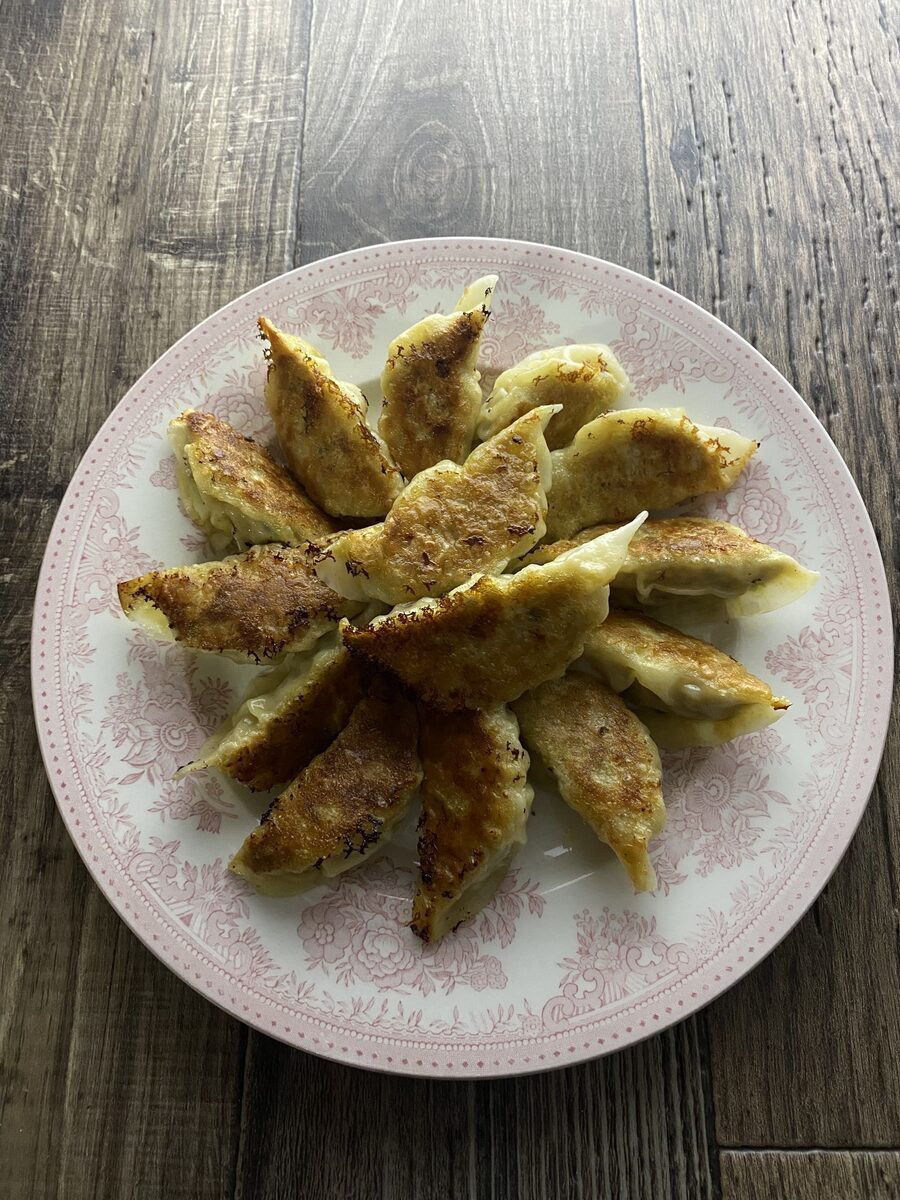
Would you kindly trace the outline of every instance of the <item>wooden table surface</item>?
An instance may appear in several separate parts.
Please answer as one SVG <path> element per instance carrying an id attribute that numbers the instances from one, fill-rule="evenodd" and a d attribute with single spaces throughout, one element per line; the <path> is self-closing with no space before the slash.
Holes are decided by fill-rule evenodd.
<path id="1" fill-rule="evenodd" d="M 605 257 L 661 280 L 715 313 L 755 344 L 799 389 L 831 432 L 868 502 L 888 564 L 897 559 L 898 388 L 898 7 L 884 1 L 526 0 L 342 0 L 6 0 L 0 7 L 0 356 L 3 601 L 4 868 L 0 874 L 0 1196 L 9 1198 L 420 1197 L 882 1198 L 900 1196 L 900 964 L 898 960 L 900 745 L 896 719 L 879 783 L 852 847 L 814 908 L 765 964 L 705 1011 L 652 1040 L 598 1062 L 542 1076 L 473 1084 L 392 1079 L 323 1062 L 249 1031 L 171 976 L 124 927 L 89 879 L 58 818 L 39 758 L 28 698 L 29 615 L 44 540 L 73 469 L 100 423 L 130 384 L 174 339 L 235 294 L 302 262 L 367 243 L 430 234 L 500 235 L 553 243 Z"/>

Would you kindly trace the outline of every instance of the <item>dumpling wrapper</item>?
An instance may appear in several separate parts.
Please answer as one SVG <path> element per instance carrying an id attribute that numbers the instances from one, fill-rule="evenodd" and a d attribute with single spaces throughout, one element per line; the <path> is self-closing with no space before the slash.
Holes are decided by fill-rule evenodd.
<path id="1" fill-rule="evenodd" d="M 731 488 L 759 445 L 732 430 L 695 425 L 681 409 L 636 408 L 606 413 L 581 428 L 568 448 L 552 452 L 553 478 L 547 521 L 549 538 L 566 538 L 596 523 L 629 520 L 641 510 L 664 509 L 689 498 Z"/>
<path id="2" fill-rule="evenodd" d="M 574 670 L 561 679 L 546 683 L 526 694 L 513 705 L 527 746 L 541 758 L 554 777 L 562 797 L 569 806 L 587 821 L 598 837 L 615 852 L 637 891 L 653 891 L 657 884 L 648 853 L 648 842 L 664 827 L 665 815 L 659 755 L 652 739 L 640 721 L 616 694 L 595 678 Z"/>
<path id="3" fill-rule="evenodd" d="M 311 539 L 322 541 L 339 527 L 308 498 L 290 475 L 261 445 L 239 434 L 234 428 L 214 415 L 188 409 L 169 423 L 169 438 L 176 455 L 176 478 L 181 499 L 188 516 L 206 535 L 215 554 L 242 551 L 255 544 L 276 543 L 297 546 Z"/>
<path id="4" fill-rule="evenodd" d="M 367 401 L 358 387 L 336 379 L 327 361 L 313 347 L 300 338 L 281 331 L 264 317 L 259 318 L 259 329 L 269 342 L 268 369 L 265 397 L 288 467 L 320 507 L 337 518 L 379 518 L 384 516 L 404 485 L 401 476 L 378 435 L 366 424 Z"/>
<path id="5" fill-rule="evenodd" d="M 341 628 L 345 643 L 355 653 L 398 677 L 422 700 L 441 709 L 485 708 L 512 700 L 545 680 L 561 675 L 569 664 L 581 654 L 587 632 L 607 615 L 608 586 L 624 559 L 630 539 L 644 518 L 643 514 L 629 525 L 576 549 L 545 566 L 528 567 L 514 575 L 477 577 L 440 598 L 423 600 L 398 608 L 357 630 L 344 621 Z"/>
<path id="6" fill-rule="evenodd" d="M 542 432 L 555 409 L 548 407 L 536 409 L 473 451 L 462 466 L 446 461 L 420 472 L 406 487 L 383 522 L 363 529 L 344 531 L 315 555 L 318 576 L 342 595 L 356 599 L 376 598 L 392 605 L 444 593 L 478 573 L 496 573 L 536 543 L 545 534 L 546 490 L 550 483 L 550 457 Z"/>
<path id="7" fill-rule="evenodd" d="M 417 750 L 418 728 L 415 707 L 396 690 L 380 686 L 358 702 L 345 726 L 328 748 L 311 761 L 266 811 L 259 826 L 249 835 L 229 865 L 232 871 L 250 882 L 258 891 L 271 896 L 294 895 L 358 865 L 389 839 L 423 776 Z"/>
<path id="8" fill-rule="evenodd" d="M 508 708 L 500 705 L 487 710 L 441 713 L 423 706 L 420 712 L 421 729 L 420 746 L 424 774 L 418 851 L 421 877 L 413 902 L 412 929 L 424 942 L 434 942 L 479 912 L 495 895 L 519 846 L 526 841 L 526 826 L 534 794 L 527 780 L 529 758 L 520 741 L 517 721 Z"/>
<path id="9" fill-rule="evenodd" d="M 158 639 L 176 641 L 191 648 L 224 655 L 236 661 L 276 663 L 285 653 L 306 650 L 343 617 L 357 615 L 363 605 L 339 596 L 315 575 L 304 550 L 277 545 L 266 545 L 217 561 L 154 571 L 118 585 L 118 596 L 125 615 Z"/>
<path id="10" fill-rule="evenodd" d="M 625 563 L 611 586 L 613 598 L 618 604 L 638 604 L 664 617 L 675 619 L 723 619 L 771 612 L 803 596 L 818 580 L 819 574 L 804 568 L 787 554 L 757 540 L 733 524 L 708 518 L 690 516 L 646 521 L 631 542 Z M 523 561 L 545 563 L 579 544 L 612 530 L 616 525 L 598 525 L 570 538 L 534 548 Z"/>
<path id="11" fill-rule="evenodd" d="M 258 675 L 238 708 L 210 736 L 194 760 L 180 768 L 175 777 L 212 767 L 253 790 L 264 791 L 290 780 L 317 754 L 321 752 L 343 726 L 363 691 L 361 666 L 347 651 L 336 634 L 329 634 L 312 650 L 289 656 L 275 670 Z"/>
<path id="12" fill-rule="evenodd" d="M 483 397 L 476 368 L 481 335 L 491 311 L 491 296 L 498 278 L 491 274 L 475 281 L 465 290 L 451 313 L 429 315 L 398 336 L 390 345 L 381 378 L 383 405 L 379 425 L 380 433 L 407 479 L 445 459 L 462 464 L 470 450 Z"/>
<path id="13" fill-rule="evenodd" d="M 546 435 L 548 445 L 552 450 L 568 446 L 583 425 L 622 403 L 630 394 L 631 386 L 627 376 L 608 346 L 580 343 L 536 351 L 499 375 L 482 410 L 477 429 L 479 438 L 486 440 L 536 406 L 553 404 L 560 405 L 562 410 L 550 420 Z"/>
<path id="14" fill-rule="evenodd" d="M 718 745 L 742 734 L 757 731 L 773 723 L 789 706 L 788 700 L 774 696 L 769 686 L 746 670 L 739 662 L 710 644 L 639 614 L 610 611 L 606 620 L 587 636 L 584 657 L 606 684 L 633 707 L 658 744 L 667 749 Z"/>

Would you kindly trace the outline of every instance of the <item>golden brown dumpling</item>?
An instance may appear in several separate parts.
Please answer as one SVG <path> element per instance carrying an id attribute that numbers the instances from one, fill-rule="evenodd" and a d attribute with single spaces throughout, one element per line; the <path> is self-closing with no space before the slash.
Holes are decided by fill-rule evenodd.
<path id="1" fill-rule="evenodd" d="M 547 427 L 547 445 L 554 450 L 568 445 L 582 426 L 613 407 L 622 406 L 630 392 L 630 382 L 608 345 L 563 345 L 536 351 L 498 376 L 482 411 L 478 426 L 478 436 L 487 439 L 530 410 L 540 405 L 559 404 L 560 410 Z"/>
<path id="2" fill-rule="evenodd" d="M 303 891 L 360 864 L 391 837 L 422 777 L 417 750 L 417 723 L 415 707 L 396 690 L 380 685 L 356 705 L 345 728 L 340 732 L 330 746 L 308 764 L 266 811 L 259 826 L 249 835 L 229 866 L 266 895 L 283 896 Z"/>
<path id="3" fill-rule="evenodd" d="M 343 638 L 352 651 L 395 674 L 426 702 L 443 709 L 485 708 L 514 699 L 529 688 L 558 675 L 581 653 L 586 635 L 607 614 L 608 584 L 624 560 L 629 540 L 643 518 L 639 517 L 630 525 L 576 549 L 546 566 L 528 567 L 511 576 L 479 576 L 441 598 L 424 600 L 398 608 L 357 630 L 342 622 Z"/>
<path id="4" fill-rule="evenodd" d="M 169 437 L 176 455 L 176 474 L 180 496 L 188 516 L 207 536 L 213 550 L 218 554 L 243 550 L 255 544 L 276 543 L 297 546 L 310 539 L 322 540 L 337 529 L 336 524 L 316 507 L 279 463 L 260 445 L 236 432 L 228 423 L 212 415 L 188 409 L 169 423 Z"/>
<path id="5" fill-rule="evenodd" d="M 443 459 L 461 463 L 469 453 L 483 397 L 476 365 L 482 331 L 490 315 L 491 296 L 498 277 L 490 275 L 476 281 L 465 290 L 452 313 L 429 315 L 392 341 L 381 379 L 383 406 L 378 429 L 407 480 Z"/>
<path id="6" fill-rule="evenodd" d="M 527 745 L 539 755 L 554 776 L 564 801 L 587 821 L 599 838 L 613 849 L 638 891 L 652 891 L 657 884 L 647 849 L 649 840 L 663 829 L 665 816 L 658 751 L 646 729 L 619 697 L 597 679 L 574 670 L 562 679 L 548 682 L 525 695 L 513 705 Z"/>
<path id="7" fill-rule="evenodd" d="M 786 554 L 755 539 L 733 524 L 708 518 L 689 516 L 646 521 L 632 540 L 626 559 L 610 589 L 615 603 L 622 605 L 638 604 L 664 618 L 713 620 L 772 612 L 805 594 L 819 578 L 817 573 L 807 570 Z M 524 557 L 523 563 L 546 563 L 573 547 L 613 529 L 615 525 L 597 525 L 573 537 L 537 547 Z"/>
<path id="8" fill-rule="evenodd" d="M 212 767 L 253 790 L 264 791 L 291 780 L 342 728 L 362 692 L 362 674 L 359 663 L 353 659 L 335 634 L 327 634 L 312 650 L 287 656 L 279 667 L 259 675 L 253 682 L 239 707 L 212 733 L 193 761 L 181 767 L 177 775 Z"/>
<path id="9" fill-rule="evenodd" d="M 517 720 L 505 705 L 479 711 L 444 713 L 422 706 L 420 748 L 424 773 L 419 845 L 421 879 L 413 901 L 412 930 L 425 941 L 435 941 L 481 910 L 492 898 L 503 879 L 516 850 L 526 839 L 526 825 L 534 793 L 527 781 L 529 757 L 519 741 Z"/>
<path id="10" fill-rule="evenodd" d="M 336 380 L 327 361 L 310 345 L 298 337 L 284 333 L 262 316 L 258 326 L 269 343 L 266 400 L 289 468 L 313 498 L 328 514 L 350 518 L 380 518 L 387 512 L 404 483 L 379 437 L 366 425 L 366 399 L 356 385 Z"/>
<path id="11" fill-rule="evenodd" d="M 442 594 L 480 572 L 495 573 L 543 537 L 547 504 L 545 490 L 550 481 L 550 459 L 542 431 L 555 409 L 548 407 L 534 410 L 473 451 L 462 466 L 447 461 L 419 473 L 401 494 L 383 522 L 363 529 L 344 531 L 314 556 L 320 578 L 345 596 L 357 599 L 376 598 L 391 605 Z"/>
<path id="12" fill-rule="evenodd" d="M 344 616 L 355 616 L 363 605 L 339 596 L 315 575 L 304 550 L 267 544 L 223 560 L 155 571 L 118 585 L 119 600 L 127 617 L 160 639 L 227 656 L 237 661 L 274 663 L 286 653 L 307 649 Z"/>
<path id="13" fill-rule="evenodd" d="M 580 429 L 570 447 L 552 452 L 553 478 L 547 521 L 549 538 L 566 538 L 591 525 L 630 519 L 645 509 L 665 509 L 688 498 L 731 488 L 757 448 L 757 443 L 725 428 L 697 426 L 679 409 L 658 410 L 645 408 L 614 411 L 597 418 Z"/>
<path id="14" fill-rule="evenodd" d="M 788 700 L 774 696 L 769 686 L 746 670 L 741 664 L 712 645 L 640 614 L 611 611 L 606 620 L 590 633 L 585 644 L 585 658 L 609 687 L 618 693 L 634 708 L 659 745 L 669 749 L 716 745 L 772 724 L 789 706 Z"/>

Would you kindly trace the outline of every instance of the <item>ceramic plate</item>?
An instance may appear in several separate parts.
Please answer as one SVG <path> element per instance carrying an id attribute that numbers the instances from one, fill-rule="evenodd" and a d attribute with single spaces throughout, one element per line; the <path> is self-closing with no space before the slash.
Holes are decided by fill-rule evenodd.
<path id="1" fill-rule="evenodd" d="M 598 1056 L 649 1035 L 706 1004 L 767 954 L 812 902 L 844 852 L 870 793 L 884 739 L 891 687 L 891 630 L 884 572 L 869 519 L 847 470 L 821 425 L 789 384 L 740 337 L 679 295 L 622 268 L 565 250 L 498 240 L 440 239 L 386 245 L 344 254 L 286 274 L 222 308 L 173 346 L 129 391 L 95 438 L 69 486 L 50 538 L 37 593 L 33 638 L 33 695 L 45 763 L 64 821 L 101 890 L 136 934 L 178 975 L 228 1012 L 287 1043 L 334 1059 L 409 1074 L 473 1077 L 528 1072 Z M 226 871 L 227 860 L 259 817 L 264 803 L 214 774 L 171 779 L 238 697 L 254 670 L 152 642 L 118 615 L 114 583 L 154 568 L 202 559 L 204 542 L 179 510 L 165 424 L 186 405 L 214 412 L 266 443 L 273 441 L 263 399 L 264 365 L 254 319 L 262 312 L 323 348 L 339 376 L 360 383 L 373 400 L 388 340 L 427 312 L 452 304 L 466 282 L 489 271 L 501 276 L 483 346 L 483 365 L 504 369 L 535 348 L 565 342 L 609 342 L 633 380 L 637 404 L 685 406 L 694 420 L 731 426 L 762 441 L 761 449 L 733 492 L 690 509 L 733 521 L 823 573 L 813 592 L 784 610 L 717 629 L 717 641 L 795 703 L 778 725 L 720 748 L 665 755 L 667 826 L 651 850 L 660 886 L 654 895 L 635 895 L 619 865 L 553 794 L 537 793 L 528 843 L 490 907 L 436 946 L 423 947 L 406 927 L 414 881 L 415 816 L 381 857 L 300 899 L 260 898 Z"/>

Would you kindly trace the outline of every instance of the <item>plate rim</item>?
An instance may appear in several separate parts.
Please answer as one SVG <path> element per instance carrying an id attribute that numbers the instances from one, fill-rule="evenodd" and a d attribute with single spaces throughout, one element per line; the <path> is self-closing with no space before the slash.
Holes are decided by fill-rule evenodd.
<path id="1" fill-rule="evenodd" d="M 51 548 L 64 526 L 63 514 L 77 486 L 90 477 L 89 460 L 93 449 L 111 429 L 119 411 L 139 394 L 142 386 L 175 351 L 220 316 L 272 288 L 365 255 L 374 257 L 399 250 L 424 257 L 442 248 L 461 252 L 493 249 L 554 256 L 571 263 L 605 269 L 670 300 L 733 340 L 754 365 L 778 376 L 788 397 L 806 411 L 813 431 L 827 441 L 826 450 L 857 508 L 864 534 L 877 552 L 877 597 L 889 614 L 891 610 L 884 560 L 872 519 L 845 460 L 813 410 L 780 371 L 736 330 L 692 300 L 664 284 L 631 269 L 583 252 L 521 239 L 460 235 L 398 240 L 364 246 L 314 260 L 278 274 L 233 297 L 188 329 L 150 364 L 119 399 L 91 439 L 72 474 L 49 531 L 37 580 L 30 638 L 32 706 L 44 770 L 63 823 L 91 877 L 113 909 L 151 953 L 181 980 L 217 1007 L 251 1027 L 286 1044 L 330 1060 L 385 1073 L 432 1078 L 495 1078 L 532 1074 L 592 1060 L 647 1039 L 699 1011 L 730 988 L 777 948 L 821 894 L 845 855 L 869 803 L 884 752 L 890 719 L 894 669 L 893 654 L 887 655 L 886 697 L 876 713 L 869 771 L 863 796 L 849 825 L 838 831 L 829 867 L 810 871 L 814 881 L 781 928 L 756 954 L 708 988 L 702 999 L 669 1013 L 626 1038 L 547 1054 L 553 1061 L 538 1063 L 517 1058 L 506 1065 L 468 1062 L 478 1051 L 471 1047 L 464 1066 L 458 1059 L 459 1051 L 451 1046 L 434 1047 L 444 1062 L 363 1060 L 355 1046 L 379 1040 L 346 1029 L 342 1035 L 349 1045 L 341 1047 L 299 1038 L 295 1031 L 280 1032 L 274 1021 L 268 1029 L 262 1019 L 241 1011 L 236 996 L 217 998 L 198 976 L 195 981 L 176 956 L 174 963 L 165 945 L 154 945 L 140 918 L 116 892 L 111 878 L 90 857 L 88 838 L 67 811 L 51 768 L 50 729 L 39 711 L 40 634 L 39 600 L 48 592 L 52 565 Z M 889 652 L 894 648 L 893 621 L 888 621 L 882 634 Z"/>

